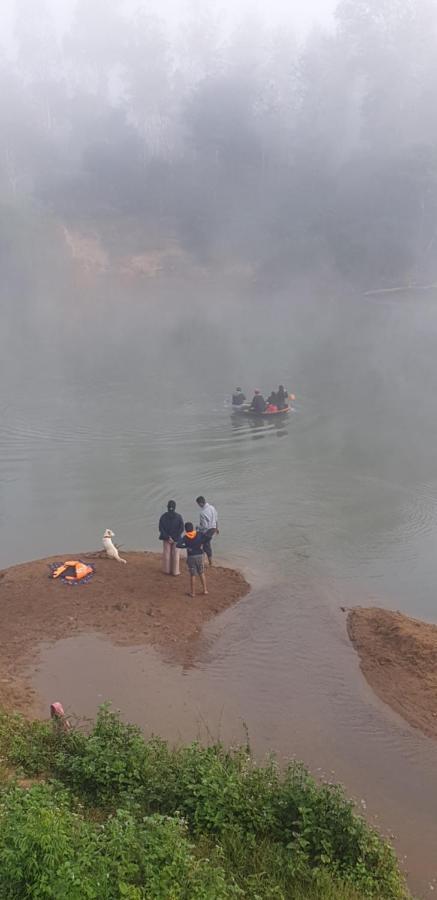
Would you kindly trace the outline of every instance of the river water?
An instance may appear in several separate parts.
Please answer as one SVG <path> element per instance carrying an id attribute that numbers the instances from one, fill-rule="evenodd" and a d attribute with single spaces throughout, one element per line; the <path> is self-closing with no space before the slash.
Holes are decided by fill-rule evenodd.
<path id="1" fill-rule="evenodd" d="M 348 641 L 341 606 L 379 604 L 436 622 L 437 530 L 437 356 L 437 301 L 424 296 L 393 300 L 281 298 L 275 303 L 220 307 L 219 300 L 187 317 L 183 309 L 149 310 L 136 303 L 128 319 L 118 306 L 108 324 L 103 308 L 76 318 L 70 329 L 43 317 L 33 329 L 10 329 L 3 345 L 0 441 L 0 565 L 5 566 L 32 558 L 99 546 L 104 528 L 111 527 L 124 548 L 157 547 L 156 522 L 171 495 L 186 518 L 195 516 L 194 496 L 203 492 L 219 509 L 221 532 L 214 545 L 219 558 L 245 570 L 254 590 L 209 626 L 196 664 L 188 669 L 169 665 L 151 649 L 112 647 L 102 636 L 88 635 L 41 648 L 41 663 L 34 678 L 45 710 L 54 690 L 68 708 L 90 716 L 102 700 L 111 699 L 128 718 L 173 740 L 219 737 L 231 742 L 245 739 L 246 729 L 257 755 L 274 749 L 281 758 L 302 757 L 316 773 L 341 782 L 386 833 L 391 832 L 415 890 L 424 897 L 437 873 L 437 745 L 410 728 L 374 696 L 359 672 L 357 658 Z M 234 385 L 269 390 L 281 381 L 297 394 L 296 409 L 286 422 L 255 424 L 232 417 L 227 398 Z"/>

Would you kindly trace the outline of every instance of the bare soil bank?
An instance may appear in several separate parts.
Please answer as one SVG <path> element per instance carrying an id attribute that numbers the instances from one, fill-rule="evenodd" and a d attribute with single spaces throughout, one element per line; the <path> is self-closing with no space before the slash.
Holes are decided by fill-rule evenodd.
<path id="1" fill-rule="evenodd" d="M 437 738 L 437 627 L 408 617 L 400 613 L 377 608 L 355 608 L 349 611 L 347 625 L 350 638 L 358 652 L 363 673 L 377 695 L 408 722 L 428 736 Z"/>
<path id="2" fill-rule="evenodd" d="M 87 631 L 100 631 L 119 643 L 132 645 L 151 644 L 162 650 L 168 659 L 188 664 L 195 654 L 196 646 L 203 625 L 215 615 L 233 604 L 248 592 L 249 586 L 241 574 L 234 570 L 213 566 L 207 573 L 209 596 L 187 597 L 188 578 L 183 564 L 180 577 L 166 576 L 160 572 L 160 554 L 122 551 L 128 565 L 89 554 L 77 556 L 95 564 L 95 573 L 89 583 L 72 586 L 50 579 L 49 563 L 74 558 L 71 554 L 25 563 L 0 572 L 0 599 L 2 618 L 0 634 L 0 707 L 32 714 L 35 698 L 23 673 L 36 656 L 39 644 L 44 641 L 53 641 Z"/>

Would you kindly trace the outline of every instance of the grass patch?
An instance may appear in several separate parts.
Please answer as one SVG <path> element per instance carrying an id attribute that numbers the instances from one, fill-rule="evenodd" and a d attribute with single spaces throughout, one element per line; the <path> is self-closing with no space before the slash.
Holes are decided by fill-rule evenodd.
<path id="1" fill-rule="evenodd" d="M 176 749 L 159 739 L 145 740 L 138 728 L 125 724 L 106 707 L 102 707 L 91 730 L 56 734 L 48 723 L 28 723 L 20 717 L 0 716 L 0 763 L 28 776 L 44 775 L 48 784 L 34 784 L 26 789 L 5 782 L 0 790 L 0 897 L 52 898 L 149 898 L 159 900 L 241 898 L 277 900 L 362 900 L 368 898 L 391 900 L 408 897 L 392 848 L 362 820 L 339 787 L 317 783 L 301 764 L 294 763 L 282 772 L 273 759 L 258 767 L 246 750 L 229 751 L 220 744 L 205 748 L 196 744 Z"/>

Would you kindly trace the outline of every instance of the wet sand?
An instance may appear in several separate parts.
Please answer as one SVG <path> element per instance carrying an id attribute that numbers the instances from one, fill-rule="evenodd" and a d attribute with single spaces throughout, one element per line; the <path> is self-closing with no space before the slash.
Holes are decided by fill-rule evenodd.
<path id="1" fill-rule="evenodd" d="M 127 566 L 97 555 L 85 554 L 50 557 L 9 568 L 0 572 L 0 598 L 2 613 L 2 627 L 0 637 L 0 707 L 33 715 L 37 710 L 37 698 L 26 673 L 30 664 L 36 662 L 41 642 L 52 642 L 90 632 L 99 633 L 110 638 L 114 644 L 155 646 L 166 659 L 188 665 L 194 659 L 204 623 L 248 593 L 249 585 L 238 571 L 217 566 L 207 570 L 209 596 L 187 597 L 188 577 L 183 561 L 180 577 L 165 576 L 161 571 L 160 554 L 123 551 Z M 95 573 L 88 583 L 71 586 L 50 578 L 50 563 L 71 558 L 81 558 L 95 564 Z"/>
<path id="2" fill-rule="evenodd" d="M 378 608 L 357 608 L 348 611 L 348 633 L 359 655 L 361 668 L 367 680 L 377 695 L 411 725 L 419 729 L 427 736 L 437 739 L 437 626 L 414 619 L 400 613 Z"/>

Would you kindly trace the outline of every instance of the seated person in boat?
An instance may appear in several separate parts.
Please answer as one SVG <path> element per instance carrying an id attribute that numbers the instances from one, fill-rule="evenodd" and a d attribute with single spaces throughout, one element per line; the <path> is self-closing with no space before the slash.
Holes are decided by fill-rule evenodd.
<path id="1" fill-rule="evenodd" d="M 242 387 L 237 387 L 235 391 L 232 396 L 232 405 L 235 406 L 239 406 L 243 405 L 246 399 L 246 398 L 241 388 Z"/>
<path id="2" fill-rule="evenodd" d="M 273 390 L 267 401 L 267 405 L 266 412 L 277 412 L 278 410 L 278 405 L 277 396 L 276 394 Z"/>
<path id="3" fill-rule="evenodd" d="M 266 403 L 264 399 L 259 390 L 255 390 L 253 399 L 252 400 L 250 408 L 252 412 L 258 413 L 262 413 L 266 411 Z"/>

